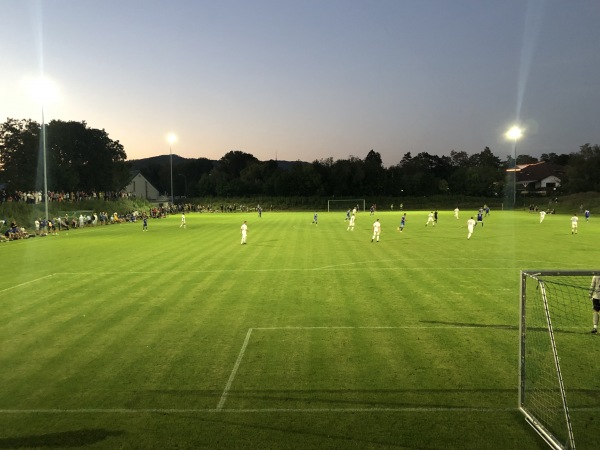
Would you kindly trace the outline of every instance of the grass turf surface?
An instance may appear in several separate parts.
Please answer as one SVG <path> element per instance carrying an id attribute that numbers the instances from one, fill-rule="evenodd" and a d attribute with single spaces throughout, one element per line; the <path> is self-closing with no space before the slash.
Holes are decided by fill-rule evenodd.
<path id="1" fill-rule="evenodd" d="M 465 213 L 459 221 L 443 211 L 436 227 L 425 227 L 428 212 L 408 212 L 405 232 L 397 232 L 401 212 L 377 213 L 382 225 L 381 243 L 371 243 L 371 226 L 376 217 L 359 213 L 355 231 L 347 231 L 343 213 L 320 213 L 318 226 L 312 224 L 312 213 L 219 214 L 187 214 L 187 229 L 180 228 L 179 216 L 149 221 L 149 232 L 142 232 L 142 222 L 68 231 L 54 236 L 0 244 L 6 266 L 0 284 L 2 307 L 0 314 L 0 448 L 70 447 L 109 448 L 466 448 L 491 449 L 547 447 L 517 411 L 519 294 L 520 269 L 597 269 L 595 246 L 600 234 L 600 224 L 581 221 L 579 235 L 571 235 L 569 215 L 549 215 L 541 225 L 537 214 L 492 211 L 468 242 Z M 589 428 L 599 411 L 574 412 L 578 448 L 591 448 Z M 589 336 L 591 309 L 589 321 L 581 324 L 582 359 L 587 346 L 600 344 L 597 337 Z M 240 245 L 239 226 L 248 219 L 248 245 Z"/>

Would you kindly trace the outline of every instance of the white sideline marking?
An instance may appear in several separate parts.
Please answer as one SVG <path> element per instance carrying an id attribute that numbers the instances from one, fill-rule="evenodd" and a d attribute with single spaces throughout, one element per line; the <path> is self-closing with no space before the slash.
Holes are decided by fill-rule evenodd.
<path id="1" fill-rule="evenodd" d="M 253 330 L 301 330 L 322 329 L 326 330 L 331 329 L 372 329 L 376 330 L 395 329 L 474 329 L 484 329 L 488 330 L 488 328 L 483 326 L 464 326 L 460 325 L 452 326 L 438 326 L 432 325 L 416 326 L 411 326 L 291 326 L 269 327 L 254 327 Z M 491 329 L 498 329 L 503 330 L 507 329 L 512 330 L 509 325 L 500 325 L 493 327 L 488 327 Z"/>
<path id="2" fill-rule="evenodd" d="M 53 274 L 32 280 L 16 285 L 0 290 L 0 294 L 10 290 L 28 285 L 29 284 L 37 282 L 54 276 L 56 274 Z"/>
<path id="3" fill-rule="evenodd" d="M 240 365 L 246 349 L 253 329 L 249 328 L 247 333 L 243 344 L 227 383 L 221 397 L 216 409 L 221 410 L 227 398 L 227 396 L 232 384 Z"/>
<path id="4" fill-rule="evenodd" d="M 213 273 L 252 273 L 275 272 L 303 272 L 326 271 L 364 271 L 365 267 L 348 267 L 328 266 L 326 267 L 298 268 L 280 268 L 282 267 L 259 269 L 233 269 L 229 270 L 217 269 L 195 270 L 190 270 L 156 271 L 98 272 L 62 272 L 61 275 L 96 275 L 100 276 L 104 275 L 121 274 L 125 273 L 130 274 L 190 274 Z M 408 267 L 396 266 L 394 267 L 377 267 L 377 271 L 384 270 L 432 270 L 432 267 Z M 491 270 L 522 270 L 521 266 L 517 267 L 472 267 L 467 270 L 480 270 L 484 271 Z M 465 270 L 465 267 L 436 267 L 435 270 Z"/>
<path id="5" fill-rule="evenodd" d="M 158 408 L 137 409 L 127 408 L 108 408 L 104 409 L 98 408 L 66 409 L 24 409 L 20 410 L 0 409 L 0 414 L 79 414 L 83 413 L 92 414 L 100 413 L 111 414 L 132 414 L 143 413 L 176 414 L 199 413 L 343 413 L 347 412 L 351 413 L 406 412 L 511 412 L 519 410 L 516 407 L 504 408 L 470 407 L 416 407 L 380 408 L 373 408 L 258 408 L 236 409 L 203 408 L 180 409 Z M 585 410 L 597 410 L 597 408 L 585 408 Z"/>

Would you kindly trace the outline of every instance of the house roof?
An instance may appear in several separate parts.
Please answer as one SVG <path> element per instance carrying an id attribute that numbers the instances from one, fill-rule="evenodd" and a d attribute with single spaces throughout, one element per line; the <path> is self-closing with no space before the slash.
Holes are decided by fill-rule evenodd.
<path id="1" fill-rule="evenodd" d="M 517 172 L 517 182 L 523 183 L 524 182 L 533 182 L 540 181 L 549 177 L 553 176 L 561 180 L 565 172 L 565 167 L 543 161 L 537 163 L 519 166 Z"/>

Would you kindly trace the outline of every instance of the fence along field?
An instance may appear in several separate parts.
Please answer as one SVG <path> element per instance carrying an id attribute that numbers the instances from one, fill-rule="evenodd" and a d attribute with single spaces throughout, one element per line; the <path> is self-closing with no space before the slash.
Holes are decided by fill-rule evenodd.
<path id="1" fill-rule="evenodd" d="M 370 243 L 373 217 L 360 213 L 354 233 L 346 230 L 345 213 L 320 213 L 318 226 L 311 224 L 313 213 L 241 214 L 187 215 L 187 229 L 179 228 L 179 216 L 150 221 L 148 233 L 141 233 L 141 223 L 71 231 L 68 235 L 1 244 L 15 276 L 0 279 L 4 307 L 0 315 L 0 334 L 5 344 L 0 355 L 0 430 L 0 444 L 28 446 L 35 444 L 85 442 L 100 447 L 212 447 L 381 448 L 398 446 L 428 448 L 547 448 L 518 412 L 518 371 L 519 271 L 523 268 L 594 268 L 593 246 L 599 235 L 595 222 L 581 223 L 578 236 L 571 236 L 568 216 L 550 215 L 540 227 L 538 215 L 493 211 L 467 242 L 466 212 L 457 220 L 444 210 L 435 228 L 425 226 L 427 211 L 409 211 L 404 233 L 396 231 L 401 213 L 380 213 L 381 243 Z M 597 342 L 589 335 L 591 308 L 589 321 L 581 324 L 581 350 Z M 248 245 L 240 246 L 239 228 L 244 219 L 249 224 Z M 584 422 L 598 417 L 597 407 L 578 412 Z M 575 435 L 580 449 L 594 439 Z"/>

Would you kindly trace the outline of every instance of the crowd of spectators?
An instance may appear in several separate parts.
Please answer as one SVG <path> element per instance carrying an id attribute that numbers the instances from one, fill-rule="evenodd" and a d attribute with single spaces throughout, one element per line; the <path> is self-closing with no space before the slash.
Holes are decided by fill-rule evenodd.
<path id="1" fill-rule="evenodd" d="M 29 238 L 39 236 L 57 235 L 62 231 L 130 222 L 136 222 L 143 217 L 159 219 L 166 217 L 169 211 L 164 207 L 154 207 L 147 211 L 129 211 L 123 214 L 103 212 L 98 213 L 94 212 L 79 213 L 73 212 L 70 216 L 67 212 L 63 217 L 54 217 L 47 220 L 41 218 L 37 218 L 32 225 L 33 230 L 29 232 L 26 227 L 19 226 L 13 221 L 8 227 L 6 219 L 0 220 L 1 240 L 6 241 Z"/>
<path id="2" fill-rule="evenodd" d="M 20 239 L 24 239 L 30 236 L 25 228 L 17 225 L 16 222 L 11 222 L 10 226 L 7 229 L 4 233 L 0 235 L 2 241 L 8 241 Z M 0 220 L 0 227 L 2 227 L 6 224 L 5 220 Z"/>
<path id="3" fill-rule="evenodd" d="M 122 191 L 120 192 L 111 191 L 87 192 L 82 191 L 72 192 L 58 192 L 48 191 L 48 202 L 73 202 L 87 200 L 99 200 L 112 201 L 127 198 L 135 198 L 134 194 Z M 38 204 L 44 202 L 43 191 L 15 191 L 10 193 L 3 189 L 0 192 L 0 203 L 7 202 L 23 202 L 33 204 Z"/>

